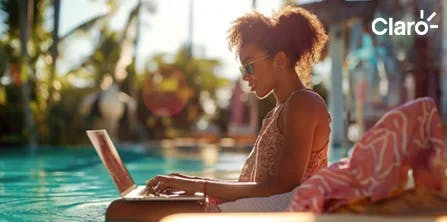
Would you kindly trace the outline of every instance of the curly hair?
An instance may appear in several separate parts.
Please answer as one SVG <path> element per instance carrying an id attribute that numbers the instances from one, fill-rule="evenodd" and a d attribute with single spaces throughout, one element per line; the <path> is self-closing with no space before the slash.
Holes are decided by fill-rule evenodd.
<path id="1" fill-rule="evenodd" d="M 234 21 L 232 26 L 228 32 L 228 36 L 227 37 L 229 45 L 230 50 L 235 48 L 237 53 L 239 52 L 240 48 L 248 42 L 252 42 L 262 47 L 270 53 L 273 53 L 273 51 L 269 51 L 268 47 L 271 46 L 270 38 L 265 37 L 272 35 L 273 28 L 272 24 L 272 20 L 264 15 L 256 11 L 252 11 L 252 12 L 240 17 Z"/>
<path id="2" fill-rule="evenodd" d="M 318 61 L 322 51 L 328 39 L 327 35 L 322 24 L 316 15 L 302 8 L 294 6 L 286 6 L 274 14 L 270 18 L 256 11 L 254 11 L 238 18 L 233 22 L 232 26 L 228 32 L 228 41 L 230 50 L 235 48 L 237 54 L 245 43 L 254 43 L 262 49 L 272 56 L 281 51 L 285 53 L 289 59 L 291 64 L 298 74 L 301 80 L 307 87 L 312 88 L 311 68 Z"/>

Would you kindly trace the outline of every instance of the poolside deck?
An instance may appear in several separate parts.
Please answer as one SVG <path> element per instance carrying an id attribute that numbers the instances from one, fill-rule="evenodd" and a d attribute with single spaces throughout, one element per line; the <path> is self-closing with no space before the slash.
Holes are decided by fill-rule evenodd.
<path id="1" fill-rule="evenodd" d="M 289 213 L 285 212 L 283 213 L 198 213 L 176 214 L 163 218 L 160 222 L 203 222 L 201 221 L 225 222 L 229 221 L 234 222 L 336 222 L 340 221 L 349 222 L 356 222 L 360 221 L 365 222 L 398 222 L 402 221 L 409 222 L 447 222 L 447 213 L 443 216 L 436 216 L 428 217 L 430 216 L 418 217 L 404 217 L 406 216 L 393 217 L 365 215 L 330 214 L 324 215 L 317 215 L 310 213 Z"/>

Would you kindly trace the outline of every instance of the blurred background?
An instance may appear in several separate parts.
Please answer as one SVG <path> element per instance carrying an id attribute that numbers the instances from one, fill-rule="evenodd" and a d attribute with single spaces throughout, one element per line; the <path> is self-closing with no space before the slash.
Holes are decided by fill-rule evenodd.
<path id="1" fill-rule="evenodd" d="M 443 12 L 447 4 L 447 0 L 377 0 L 365 1 L 323 0 L 319 1 L 305 0 L 82 0 L 0 0 L 0 195 L 25 190 L 34 194 L 17 199 L 13 194 L 9 200 L 26 209 L 32 203 L 48 203 L 48 198 L 59 200 L 52 202 L 62 215 L 76 215 L 84 219 L 85 214 L 71 213 L 72 207 L 87 209 L 100 209 L 89 214 L 100 218 L 107 202 L 118 196 L 105 170 L 90 145 L 84 130 L 91 129 L 107 129 L 132 174 L 142 183 L 151 176 L 176 170 L 225 178 L 236 178 L 244 160 L 251 148 L 263 117 L 275 105 L 272 96 L 260 102 L 248 92 L 248 86 L 241 81 L 236 55 L 227 48 L 226 33 L 234 19 L 254 9 L 268 15 L 286 4 L 298 4 L 317 14 L 323 22 L 331 38 L 320 61 L 313 69 L 313 88 L 326 100 L 332 117 L 330 159 L 334 161 L 347 155 L 349 148 L 388 110 L 414 98 L 428 96 L 434 98 L 445 122 L 447 115 L 447 37 L 447 22 Z M 371 25 L 375 17 L 405 22 L 427 20 L 427 23 L 438 25 L 437 29 L 429 29 L 426 35 L 411 34 L 407 35 L 378 35 L 372 32 Z M 61 206 L 62 196 L 57 195 L 71 190 L 74 203 Z M 389 28 L 397 24 L 390 22 L 379 28 Z M 17 215 L 17 211 L 2 211 L 7 215 Z M 91 204 L 99 204 L 100 208 L 90 208 Z M 35 213 L 45 209 L 37 207 Z M 91 193 L 97 199 L 92 202 Z"/>
<path id="2" fill-rule="evenodd" d="M 0 135 L 0 146 L 75 145 L 86 144 L 85 129 L 106 128 L 117 141 L 140 143 L 182 137 L 190 137 L 213 142 L 226 137 L 249 142 L 258 130 L 261 119 L 272 106 L 273 100 L 258 101 L 249 94 L 245 83 L 241 84 L 236 55 L 227 49 L 226 34 L 233 19 L 255 8 L 268 15 L 283 5 L 297 3 L 319 15 L 331 37 L 322 61 L 313 69 L 314 89 L 326 99 L 334 120 L 332 144 L 344 146 L 355 141 L 387 110 L 406 101 L 422 96 L 432 96 L 437 102 L 440 109 L 444 110 L 442 74 L 446 55 L 443 51 L 442 0 L 418 1 L 404 0 L 382 1 L 260 1 L 207 1 L 201 0 L 179 1 L 131 1 L 107 0 L 57 1 L 43 0 L 11 1 L 1 0 L 0 17 L 0 120 L 2 124 Z M 415 33 L 408 35 L 376 35 L 371 30 L 372 19 L 382 17 L 404 22 L 421 20 L 420 10 L 437 13 L 430 22 L 439 26 L 421 37 Z"/>

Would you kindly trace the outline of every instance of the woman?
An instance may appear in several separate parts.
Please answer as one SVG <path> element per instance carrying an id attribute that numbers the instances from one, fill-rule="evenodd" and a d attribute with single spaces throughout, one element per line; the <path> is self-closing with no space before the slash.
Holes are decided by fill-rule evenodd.
<path id="1" fill-rule="evenodd" d="M 152 193 L 162 193 L 168 190 L 182 190 L 188 193 L 202 192 L 213 199 L 212 203 L 218 203 L 253 197 L 265 197 L 289 192 L 317 171 L 327 166 L 327 152 L 330 130 L 330 117 L 323 99 L 316 93 L 309 89 L 311 76 L 310 69 L 317 60 L 323 47 L 327 40 L 327 36 L 319 20 L 311 13 L 301 8 L 289 6 L 282 9 L 270 18 L 257 12 L 253 12 L 239 18 L 234 22 L 229 32 L 229 45 L 231 49 L 235 49 L 241 64 L 240 70 L 243 76 L 243 80 L 247 81 L 252 91 L 258 98 L 262 99 L 273 93 L 276 100 L 276 105 L 263 120 L 262 126 L 251 153 L 245 163 L 238 181 L 215 180 L 178 174 L 173 174 L 166 176 L 157 176 L 147 183 L 147 192 Z"/>

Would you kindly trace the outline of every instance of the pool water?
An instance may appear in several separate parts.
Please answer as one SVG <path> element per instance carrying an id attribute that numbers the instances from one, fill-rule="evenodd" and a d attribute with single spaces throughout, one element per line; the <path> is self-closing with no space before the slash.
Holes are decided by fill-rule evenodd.
<path id="1" fill-rule="evenodd" d="M 107 206 L 112 200 L 118 198 L 119 194 L 111 178 L 92 147 L 76 148 L 49 148 L 41 147 L 34 151 L 27 149 L 6 149 L 0 150 L 0 220 L 11 221 L 103 221 Z M 227 172 L 237 174 L 247 154 L 237 153 L 220 153 L 215 163 L 205 163 L 200 157 L 194 158 L 181 158 L 165 157 L 158 152 L 153 152 L 148 149 L 135 149 L 119 149 L 120 154 L 136 184 L 145 184 L 149 178 L 159 174 L 166 174 L 172 172 L 180 172 L 192 174 L 204 174 L 211 172 Z"/>

